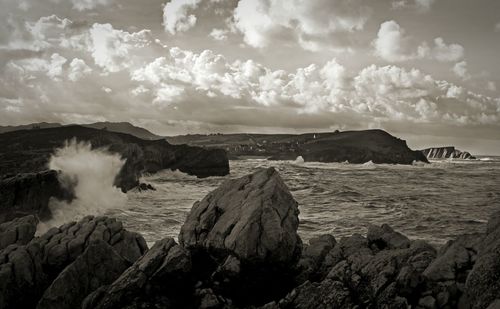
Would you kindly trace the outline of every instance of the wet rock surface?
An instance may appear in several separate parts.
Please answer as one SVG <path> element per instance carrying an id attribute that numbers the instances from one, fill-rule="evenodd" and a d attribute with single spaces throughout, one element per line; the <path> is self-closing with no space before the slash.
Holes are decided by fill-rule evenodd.
<path id="1" fill-rule="evenodd" d="M 36 229 L 38 223 L 38 219 L 34 215 L 30 215 L 24 217 L 18 218 L 8 222 L 0 224 L 0 250 L 1 250 L 12 244 L 24 245 L 31 241 L 35 235 Z"/>
<path id="2" fill-rule="evenodd" d="M 40 237 L 31 238 L 31 232 L 18 243 L 11 244 L 0 251 L 0 308 L 162 308 L 351 308 L 466 308 L 473 309 L 498 308 L 500 296 L 500 226 L 497 213 L 492 216 L 484 233 L 459 236 L 438 250 L 423 241 L 412 241 L 387 225 L 369 226 L 367 236 L 356 234 L 336 240 L 333 235 L 320 235 L 304 246 L 297 235 L 298 217 L 297 204 L 274 169 L 260 169 L 251 175 L 228 181 L 199 202 L 195 203 L 179 235 L 179 244 L 172 237 L 161 240 L 148 250 L 140 235 L 124 230 L 120 222 L 108 217 L 89 217 L 50 230 Z M 4 226 L 18 226 L 20 222 L 33 222 L 30 218 L 22 218 Z"/>

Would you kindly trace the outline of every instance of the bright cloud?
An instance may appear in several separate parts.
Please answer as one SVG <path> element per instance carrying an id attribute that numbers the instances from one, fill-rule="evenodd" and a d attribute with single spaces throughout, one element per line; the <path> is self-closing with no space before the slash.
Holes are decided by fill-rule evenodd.
<path id="1" fill-rule="evenodd" d="M 417 59 L 431 59 L 443 62 L 452 62 L 462 59 L 464 55 L 464 49 L 461 45 L 455 44 L 446 44 L 442 38 L 436 38 L 433 45 L 429 45 L 427 42 L 423 42 L 418 45 L 415 45 L 412 38 L 406 35 L 405 31 L 396 21 L 387 21 L 382 23 L 378 32 L 377 37 L 373 42 L 376 55 L 389 62 L 399 62 Z"/>

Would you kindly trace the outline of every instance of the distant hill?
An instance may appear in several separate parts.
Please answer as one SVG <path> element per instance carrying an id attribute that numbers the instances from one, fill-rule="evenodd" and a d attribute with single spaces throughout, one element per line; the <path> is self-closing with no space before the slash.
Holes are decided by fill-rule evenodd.
<path id="1" fill-rule="evenodd" d="M 39 129 L 52 128 L 57 127 L 61 127 L 62 125 L 58 123 L 53 123 L 42 122 L 38 123 L 33 123 L 24 125 L 12 126 L 0 126 L 0 133 L 4 133 L 14 131 L 22 130 Z"/>
<path id="2" fill-rule="evenodd" d="M 149 140 L 153 140 L 162 139 L 162 137 L 155 134 L 143 128 L 135 126 L 127 122 L 97 122 L 95 123 L 79 125 L 84 127 L 98 129 L 102 129 L 106 128 L 108 131 L 129 134 L 142 139 Z M 57 123 L 50 123 L 43 122 L 39 123 L 35 123 L 23 125 L 15 126 L 0 126 L 0 133 L 4 133 L 9 132 L 23 130 L 40 129 L 61 127 L 64 125 Z"/>
<path id="3" fill-rule="evenodd" d="M 90 124 L 83 124 L 82 126 L 90 128 L 101 129 L 105 128 L 109 131 L 129 134 L 145 140 L 153 140 L 162 139 L 163 137 L 157 135 L 143 128 L 135 126 L 130 123 L 126 122 L 97 122 Z"/>
<path id="4" fill-rule="evenodd" d="M 420 151 L 414 151 L 409 148 L 405 141 L 393 136 L 382 130 L 364 130 L 360 131 L 352 131 L 321 133 L 310 133 L 297 135 L 291 134 L 230 134 L 188 135 L 165 137 L 171 144 L 185 144 L 210 148 L 221 148 L 226 150 L 232 159 L 253 156 L 257 156 L 279 160 L 293 160 L 300 156 L 306 161 L 329 162 L 338 162 L 363 163 L 371 161 L 377 163 L 410 164 L 414 161 L 428 162 L 426 158 Z"/>

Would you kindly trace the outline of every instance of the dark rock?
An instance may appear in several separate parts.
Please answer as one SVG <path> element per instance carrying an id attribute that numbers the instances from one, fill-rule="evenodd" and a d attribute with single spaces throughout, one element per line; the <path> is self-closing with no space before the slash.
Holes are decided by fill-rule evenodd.
<path id="1" fill-rule="evenodd" d="M 104 241 L 113 247 L 118 254 L 130 263 L 134 262 L 148 249 L 144 239 L 138 234 L 124 230 L 120 222 L 112 218 L 88 216 L 78 222 L 72 222 L 64 225 L 59 228 L 52 228 L 39 238 L 35 238 L 24 246 L 12 245 L 0 251 L 0 276 L 3 278 L 0 293 L 3 297 L 0 308 L 33 308 L 37 303 L 43 292 L 62 271 L 83 253 L 90 244 L 97 240 Z"/>
<path id="2" fill-rule="evenodd" d="M 91 309 L 98 308 L 147 308 L 151 306 L 165 308 L 181 308 L 191 301 L 192 289 L 192 281 L 190 277 L 191 263 L 189 252 L 180 246 L 170 237 L 157 242 L 144 256 L 139 259 L 108 287 L 90 295 L 85 301 L 83 308 Z"/>
<path id="3" fill-rule="evenodd" d="M 195 203 L 180 231 L 179 240 L 181 244 L 187 248 L 196 248 L 206 250 L 224 257 L 230 254 L 235 256 L 244 261 L 288 264 L 297 260 L 301 249 L 301 240 L 297 234 L 298 220 L 298 209 L 297 204 L 279 175 L 274 168 L 259 169 L 256 173 L 233 180 L 229 180 L 210 193 L 200 202 Z"/>
<path id="4" fill-rule="evenodd" d="M 327 254 L 332 250 L 336 243 L 336 241 L 334 237 L 330 235 L 322 235 L 317 237 L 316 237 L 309 240 L 309 244 L 304 246 L 300 260 L 298 264 L 299 270 L 300 268 L 300 273 L 296 280 L 301 283 L 307 280 L 312 281 L 317 281 L 323 279 L 325 274 L 321 271 L 323 263 Z"/>
<path id="5" fill-rule="evenodd" d="M 156 187 L 155 189 L 151 184 L 141 183 L 137 186 L 137 188 L 139 192 L 144 191 L 156 191 Z"/>
<path id="6" fill-rule="evenodd" d="M 44 293 L 37 306 L 38 309 L 61 309 L 65 308 L 69 309 L 76 308 L 80 308 L 82 303 L 86 296 L 102 286 L 110 284 L 120 276 L 131 264 L 124 259 L 108 244 L 101 240 L 97 240 L 89 245 L 84 252 L 71 264 L 61 272 Z"/>
<path id="7" fill-rule="evenodd" d="M 24 217 L 18 218 L 8 222 L 0 224 L 0 250 L 1 250 L 12 244 L 24 245 L 31 241 L 35 235 L 36 229 L 38 223 L 38 219 L 34 215 L 30 215 Z"/>
<path id="8" fill-rule="evenodd" d="M 43 171 L 38 173 L 29 173 L 19 174 L 15 176 L 0 179 L 0 223 L 11 220 L 15 218 L 32 214 L 37 216 L 43 220 L 50 218 L 50 211 L 48 207 L 50 197 L 55 197 L 68 200 L 71 199 L 72 194 L 63 188 L 59 183 L 56 171 Z"/>
<path id="9" fill-rule="evenodd" d="M 299 258 L 302 245 L 297 232 L 299 211 L 296 202 L 274 168 L 260 169 L 253 174 L 237 179 L 228 181 L 209 194 L 200 202 L 196 202 L 181 229 L 179 240 L 182 245 L 191 250 L 196 273 L 203 273 L 202 277 L 211 278 L 214 291 L 224 297 L 232 299 L 240 306 L 266 303 L 279 295 L 283 295 L 293 286 L 294 267 Z M 228 260 L 229 256 L 235 257 Z M 239 274 L 233 274 L 239 270 Z"/>
<path id="10" fill-rule="evenodd" d="M 381 227 L 370 225 L 368 229 L 367 238 L 370 245 L 373 245 L 380 250 L 385 249 L 399 249 L 408 248 L 410 245 L 410 241 L 407 237 L 400 233 L 395 231 L 387 224 L 383 224 Z"/>
<path id="11" fill-rule="evenodd" d="M 465 292 L 472 305 L 472 308 L 486 308 L 496 299 L 500 299 L 500 226 L 498 226 L 498 213 L 494 213 L 488 223 L 487 234 L 477 249 L 477 256 L 473 267 L 468 275 L 465 288 Z"/>

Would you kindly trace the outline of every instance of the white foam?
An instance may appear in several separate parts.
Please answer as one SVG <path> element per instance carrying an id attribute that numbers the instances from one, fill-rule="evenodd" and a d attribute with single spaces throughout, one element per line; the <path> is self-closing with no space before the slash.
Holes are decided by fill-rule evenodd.
<path id="1" fill-rule="evenodd" d="M 75 140 L 66 143 L 64 147 L 57 149 L 50 159 L 48 168 L 60 171 L 58 178 L 61 184 L 68 189 L 73 191 L 75 197 L 72 202 L 62 201 L 53 198 L 50 202 L 49 207 L 52 214 L 52 219 L 41 223 L 38 228 L 39 232 L 42 232 L 53 226 L 58 226 L 69 221 L 77 220 L 87 215 L 99 215 L 105 213 L 108 209 L 124 207 L 126 205 L 127 195 L 114 185 L 114 181 L 125 162 L 119 155 L 110 153 L 104 149 L 92 149 L 91 144 L 87 143 L 79 143 Z"/>

